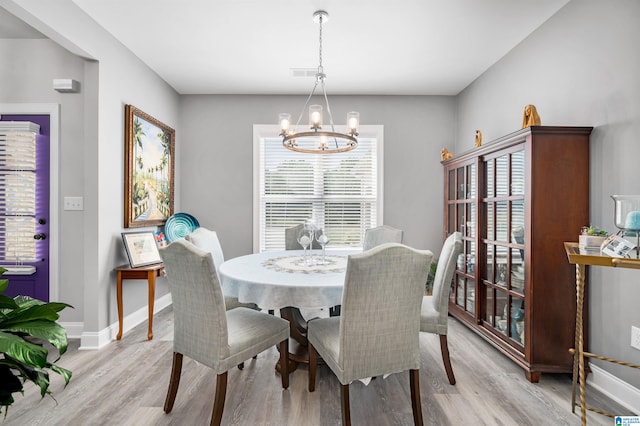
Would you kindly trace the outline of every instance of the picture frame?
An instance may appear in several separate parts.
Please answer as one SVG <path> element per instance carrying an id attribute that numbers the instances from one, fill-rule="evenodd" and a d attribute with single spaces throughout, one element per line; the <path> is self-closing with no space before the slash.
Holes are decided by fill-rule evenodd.
<path id="1" fill-rule="evenodd" d="M 630 257 L 630 252 L 636 248 L 636 245 L 627 240 L 620 236 L 615 234 L 610 236 L 602 243 L 601 248 L 602 253 L 606 255 L 611 257 L 622 258 L 626 258 Z"/>
<path id="2" fill-rule="evenodd" d="M 129 262 L 131 267 L 133 268 L 160 263 L 162 262 L 153 231 L 137 231 L 135 232 L 122 232 L 122 237 Z"/>
<path id="3" fill-rule="evenodd" d="M 125 173 L 124 204 L 124 228 L 155 226 L 162 226 L 174 212 L 174 169 L 175 147 L 175 130 L 146 113 L 131 105 L 125 105 Z"/>

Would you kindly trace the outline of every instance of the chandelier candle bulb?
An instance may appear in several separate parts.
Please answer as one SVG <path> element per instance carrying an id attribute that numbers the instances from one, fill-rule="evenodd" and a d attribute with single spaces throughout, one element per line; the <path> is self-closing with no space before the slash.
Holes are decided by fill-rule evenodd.
<path id="1" fill-rule="evenodd" d="M 282 134 L 287 134 L 290 124 L 290 114 L 286 113 L 282 113 L 279 115 L 279 119 L 281 130 L 282 130 Z"/>
<path id="2" fill-rule="evenodd" d="M 316 130 L 322 128 L 322 105 L 311 105 L 309 108 L 309 116 L 310 128 Z"/>
<path id="3" fill-rule="evenodd" d="M 359 113 L 354 111 L 347 113 L 347 122 L 348 132 L 353 135 L 357 135 L 359 124 Z"/>
<path id="4" fill-rule="evenodd" d="M 327 138 L 325 137 L 321 137 L 320 142 L 320 146 L 319 146 L 321 150 L 327 149 Z"/>
<path id="5" fill-rule="evenodd" d="M 638 231 L 640 230 L 640 211 L 631 211 L 627 214 L 625 222 L 625 229 L 627 230 Z"/>

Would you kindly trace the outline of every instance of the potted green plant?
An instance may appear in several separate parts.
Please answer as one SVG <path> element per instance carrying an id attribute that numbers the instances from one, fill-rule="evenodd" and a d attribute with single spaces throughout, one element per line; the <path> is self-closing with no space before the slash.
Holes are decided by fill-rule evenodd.
<path id="1" fill-rule="evenodd" d="M 592 225 L 583 227 L 582 226 L 581 233 L 579 236 L 579 247 L 589 249 L 600 249 L 601 245 L 608 236 L 608 232 L 597 227 Z"/>
<path id="2" fill-rule="evenodd" d="M 24 383 L 29 381 L 40 387 L 41 396 L 51 395 L 49 388 L 49 370 L 61 375 L 65 381 L 65 388 L 72 376 L 71 372 L 55 364 L 66 351 L 68 342 L 65 329 L 56 322 L 59 317 L 58 312 L 71 305 L 59 302 L 46 302 L 26 296 L 18 296 L 12 298 L 4 294 L 8 286 L 8 280 L 0 278 L 0 355 L 0 414 L 3 410 L 6 418 L 8 407 L 14 403 L 13 394 L 17 392 L 24 393 Z M 52 361 L 48 361 L 49 351 L 44 345 L 56 347 L 58 354 L 57 358 Z M 0 267 L 0 276 L 6 272 L 5 268 Z"/>
<path id="3" fill-rule="evenodd" d="M 428 275 L 426 284 L 425 289 L 425 294 L 428 295 L 432 295 L 433 290 L 433 286 L 437 268 L 438 260 L 436 257 L 432 262 L 430 266 L 430 270 Z"/>

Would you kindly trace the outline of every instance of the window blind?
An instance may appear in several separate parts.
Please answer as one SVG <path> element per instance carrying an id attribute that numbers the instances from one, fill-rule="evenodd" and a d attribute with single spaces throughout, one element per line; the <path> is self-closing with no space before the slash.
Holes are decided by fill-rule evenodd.
<path id="1" fill-rule="evenodd" d="M 379 203 L 378 146 L 376 138 L 360 138 L 357 149 L 345 153 L 320 155 L 298 153 L 285 149 L 279 138 L 261 138 L 259 149 L 259 251 L 284 249 L 284 229 L 309 221 L 324 229 L 330 239 L 329 247 L 361 247 L 365 229 L 377 226 Z"/>
<path id="2" fill-rule="evenodd" d="M 28 122 L 0 122 L 0 261 L 11 262 L 17 264 L 28 261 L 36 261 L 36 242 L 34 238 L 36 225 L 36 135 L 39 131 L 39 125 Z"/>

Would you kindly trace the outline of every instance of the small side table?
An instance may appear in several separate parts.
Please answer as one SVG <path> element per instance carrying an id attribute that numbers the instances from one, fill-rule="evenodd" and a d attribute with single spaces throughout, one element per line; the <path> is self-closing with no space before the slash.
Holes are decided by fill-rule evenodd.
<path id="1" fill-rule="evenodd" d="M 572 413 L 578 405 L 581 410 L 581 424 L 586 426 L 586 411 L 589 410 L 613 418 L 613 414 L 586 405 L 586 378 L 584 358 L 593 358 L 634 368 L 640 368 L 640 365 L 630 363 L 584 351 L 583 309 L 585 288 L 585 266 L 619 267 L 623 268 L 640 269 L 640 260 L 636 259 L 618 258 L 609 257 L 598 252 L 593 253 L 581 252 L 578 243 L 566 242 L 564 244 L 569 263 L 576 265 L 576 299 L 577 303 L 576 318 L 575 347 L 570 349 L 570 353 L 574 354 L 572 396 Z M 576 388 L 578 384 L 580 402 L 576 404 Z"/>
<path id="2" fill-rule="evenodd" d="M 133 268 L 128 265 L 123 265 L 116 268 L 117 276 L 117 305 L 119 326 L 119 330 L 116 339 L 120 340 L 123 333 L 123 314 L 122 291 L 122 281 L 129 279 L 146 279 L 148 282 L 148 341 L 153 338 L 152 326 L 153 322 L 156 277 L 164 275 L 164 263 L 149 265 Z"/>

